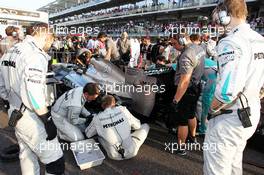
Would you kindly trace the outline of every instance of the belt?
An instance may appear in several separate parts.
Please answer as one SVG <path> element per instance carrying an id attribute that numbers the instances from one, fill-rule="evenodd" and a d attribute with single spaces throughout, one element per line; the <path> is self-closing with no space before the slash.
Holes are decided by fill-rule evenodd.
<path id="1" fill-rule="evenodd" d="M 220 111 L 214 114 L 208 114 L 208 115 L 207 119 L 210 120 L 220 115 L 225 114 L 230 114 L 234 112 L 234 111 L 238 111 L 236 110 L 227 110 L 221 109 Z"/>

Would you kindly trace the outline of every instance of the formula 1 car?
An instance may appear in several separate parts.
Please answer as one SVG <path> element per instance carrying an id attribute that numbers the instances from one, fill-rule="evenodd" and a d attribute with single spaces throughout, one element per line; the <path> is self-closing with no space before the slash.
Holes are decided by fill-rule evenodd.
<path id="1" fill-rule="evenodd" d="M 80 67 L 76 65 L 72 64 L 66 64 L 62 63 L 53 65 L 52 69 L 54 73 L 54 77 L 53 78 L 57 80 L 56 87 L 56 95 L 57 97 L 69 89 L 85 85 L 86 83 L 91 82 L 97 83 L 104 94 L 111 94 L 118 98 L 120 103 L 130 106 L 130 109 L 140 115 L 147 117 L 151 115 L 155 102 L 156 94 L 162 92 L 167 92 L 169 91 L 166 86 L 159 82 L 155 76 L 155 75 L 168 73 L 173 71 L 169 68 L 163 68 L 146 71 L 131 68 L 127 68 L 126 73 L 122 72 L 119 68 L 110 62 L 99 58 L 95 59 L 93 58 L 90 65 L 86 68 Z M 166 82 L 165 80 L 162 82 Z"/>
<path id="2" fill-rule="evenodd" d="M 151 119 L 155 119 L 157 115 L 164 117 L 164 123 L 171 121 L 167 121 L 168 107 L 172 100 L 175 93 L 174 78 L 174 71 L 171 67 L 166 67 L 148 70 L 133 68 L 126 68 L 125 72 L 121 71 L 117 66 L 110 62 L 99 58 L 91 60 L 91 65 L 87 68 L 79 67 L 73 64 L 59 64 L 53 65 L 54 78 L 61 83 L 56 86 L 57 92 L 55 93 L 59 96 L 66 91 L 72 88 L 83 86 L 89 82 L 97 83 L 104 94 L 110 94 L 114 95 L 118 103 L 129 107 L 130 111 L 137 116 L 140 116 Z M 263 113 L 264 105 L 262 105 L 262 115 L 260 123 L 256 133 L 260 135 L 264 135 Z M 101 102 L 99 101 L 97 105 Z"/>

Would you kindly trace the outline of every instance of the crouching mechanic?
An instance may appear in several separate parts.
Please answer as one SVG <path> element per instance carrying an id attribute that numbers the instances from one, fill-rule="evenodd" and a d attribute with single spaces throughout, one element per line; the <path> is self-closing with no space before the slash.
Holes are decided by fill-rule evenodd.
<path id="1" fill-rule="evenodd" d="M 242 175 L 242 163 L 243 151 L 246 145 L 248 139 L 252 136 L 256 129 L 260 118 L 260 101 L 259 94 L 264 82 L 264 40 L 262 36 L 251 29 L 249 24 L 246 24 L 247 11 L 247 7 L 244 0 L 225 0 L 223 3 L 218 5 L 214 12 L 214 18 L 219 24 L 230 29 L 226 37 L 221 40 L 217 48 L 219 71 L 215 94 L 211 107 L 211 111 L 213 118 L 209 120 L 208 130 L 206 134 L 204 144 L 214 149 L 204 149 L 204 175 Z"/>
<path id="2" fill-rule="evenodd" d="M 49 102 L 47 100 L 46 93 L 47 89 L 46 82 L 46 75 L 48 67 L 48 60 L 51 58 L 44 52 L 49 49 L 53 40 L 53 36 L 48 31 L 48 24 L 42 23 L 36 23 L 27 28 L 27 35 L 23 42 L 15 45 L 2 57 L 1 64 L 0 79 L 1 95 L 4 99 L 4 90 L 10 104 L 10 108 L 8 112 L 10 117 L 9 124 L 15 128 L 15 134 L 17 138 L 20 149 L 20 158 L 21 170 L 23 175 L 40 175 L 40 169 L 38 159 L 46 166 L 46 174 L 53 174 L 60 175 L 64 173 L 64 164 L 63 153 L 57 138 L 57 133 L 55 125 L 50 117 L 50 113 L 47 107 Z"/>
<path id="3" fill-rule="evenodd" d="M 133 157 L 137 155 L 139 149 L 145 140 L 148 134 L 149 130 L 149 126 L 146 124 L 141 125 L 139 120 L 134 117 L 125 107 L 119 106 L 115 107 L 115 100 L 113 96 L 108 95 L 102 98 L 102 107 L 104 111 L 95 116 L 89 126 L 86 130 L 86 136 L 89 138 L 97 134 L 99 135 L 99 141 L 102 145 L 111 159 L 118 160 L 128 159 Z M 131 133 L 131 128 L 136 131 Z"/>
<path id="4" fill-rule="evenodd" d="M 92 120 L 92 115 L 84 106 L 86 102 L 90 102 L 96 99 L 100 93 L 99 87 L 94 83 L 88 83 L 83 87 L 78 87 L 67 92 L 62 95 L 56 102 L 51 111 L 52 118 L 58 130 L 58 136 L 62 139 L 71 142 L 80 141 L 85 139 L 83 134 L 87 126 L 86 125 L 87 122 Z"/>

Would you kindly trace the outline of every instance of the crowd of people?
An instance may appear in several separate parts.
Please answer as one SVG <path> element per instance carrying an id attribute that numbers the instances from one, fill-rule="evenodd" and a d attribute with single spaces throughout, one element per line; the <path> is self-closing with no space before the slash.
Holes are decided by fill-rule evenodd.
<path id="1" fill-rule="evenodd" d="M 117 16 L 128 15 L 137 13 L 141 13 L 151 11 L 156 11 L 166 9 L 177 8 L 190 6 L 206 4 L 211 4 L 216 2 L 216 0 L 212 0 L 196 1 L 185 1 L 181 2 L 176 0 L 172 0 L 172 1 L 168 0 L 165 5 L 163 2 L 161 2 L 157 4 L 153 3 L 147 4 L 143 1 L 140 3 L 138 3 L 142 5 L 132 4 L 124 5 L 116 7 L 112 7 L 107 9 L 103 9 L 95 11 L 91 11 L 87 13 L 83 13 L 78 15 L 71 16 L 66 18 L 58 19 L 51 21 L 51 24 L 55 24 L 64 22 L 80 20 L 84 19 L 95 18 L 106 17 Z"/>
<path id="2" fill-rule="evenodd" d="M 82 49 L 87 49 L 87 52 L 89 52 L 90 57 L 95 56 L 103 57 L 108 60 L 115 61 L 118 59 L 123 64 L 126 66 L 133 67 L 148 69 L 151 65 L 156 63 L 158 56 L 163 56 L 167 64 L 177 63 L 175 62 L 180 54 L 183 47 L 179 44 L 178 39 L 179 35 L 176 35 L 168 37 L 162 37 L 154 39 L 148 36 L 142 37 L 129 37 L 128 33 L 124 32 L 117 38 L 113 38 L 109 35 L 104 32 L 100 32 L 97 37 L 88 36 L 84 37 L 68 36 L 55 38 L 55 39 L 52 45 L 52 53 L 54 58 L 59 59 L 56 61 L 63 62 L 69 62 L 76 63 L 77 52 Z M 193 34 L 192 37 L 197 37 L 204 49 L 206 50 L 208 58 L 214 59 L 215 55 L 216 37 L 210 37 L 209 34 L 204 34 L 200 36 L 199 34 Z M 82 64 L 86 64 L 84 60 Z"/>
<path id="3" fill-rule="evenodd" d="M 196 136 L 196 131 L 206 136 L 204 142 L 210 147 L 216 145 L 214 150 L 204 149 L 204 174 L 209 175 L 228 174 L 242 174 L 242 155 L 247 141 L 254 133 L 258 124 L 260 116 L 260 98 L 264 84 L 264 41 L 262 36 L 251 29 L 250 25 L 246 23 L 247 9 L 245 0 L 226 0 L 213 11 L 213 19 L 220 26 L 230 27 L 232 29 L 220 37 L 211 37 L 207 34 L 192 34 L 186 33 L 174 35 L 154 40 L 148 36 L 140 38 L 130 38 L 128 32 L 123 32 L 117 40 L 103 32 L 99 33 L 97 37 L 90 36 L 84 37 L 54 37 L 51 32 L 41 32 L 44 27 L 45 31 L 50 30 L 47 23 L 35 23 L 27 27 L 25 39 L 21 29 L 11 26 L 6 29 L 7 37 L 1 40 L 0 45 L 1 60 L 0 69 L 0 96 L 3 103 L 9 102 L 9 125 L 15 128 L 15 132 L 20 149 L 20 162 L 23 175 L 40 174 L 39 159 L 45 166 L 47 174 L 63 175 L 65 168 L 62 148 L 58 148 L 59 142 L 58 138 L 70 142 L 80 141 L 97 135 L 100 143 L 106 151 L 109 158 L 116 160 L 129 159 L 136 156 L 141 146 L 147 137 L 150 128 L 148 124 L 142 124 L 126 107 L 116 104 L 116 100 L 112 95 L 102 95 L 97 83 L 88 83 L 83 87 L 78 87 L 70 90 L 61 95 L 56 101 L 48 101 L 46 95 L 46 79 L 50 59 L 62 62 L 73 63 L 86 68 L 93 66 L 91 60 L 99 57 L 116 65 L 121 66 L 147 70 L 170 67 L 175 71 L 174 80 L 175 91 L 170 106 L 178 129 L 177 133 L 178 145 L 177 154 L 183 156 L 187 154 L 186 146 L 188 136 L 191 143 L 197 143 Z M 86 108 L 99 98 L 102 112 L 98 113 L 93 113 Z M 198 105 L 199 97 L 202 105 L 199 114 Z M 49 148 L 52 143 L 56 149 L 40 149 Z M 54 53 L 51 58 L 46 52 Z M 196 124 L 199 117 L 200 124 Z"/>

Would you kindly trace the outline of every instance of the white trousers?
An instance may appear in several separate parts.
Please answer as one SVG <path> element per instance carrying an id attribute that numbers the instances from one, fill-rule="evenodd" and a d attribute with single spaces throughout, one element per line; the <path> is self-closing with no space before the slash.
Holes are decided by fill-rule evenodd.
<path id="1" fill-rule="evenodd" d="M 246 145 L 247 141 L 254 133 L 258 124 L 260 116 L 260 112 L 259 107 L 251 108 L 251 118 L 252 127 L 246 128 L 243 127 L 236 111 L 231 114 L 226 114 L 218 116 L 214 118 L 209 121 L 208 127 L 205 138 L 204 145 L 203 156 L 204 154 L 204 167 L 203 167 L 205 175 L 242 175 L 242 162 L 243 152 Z"/>
<path id="2" fill-rule="evenodd" d="M 142 124 L 140 129 L 137 130 L 132 133 L 130 138 L 125 140 L 124 139 L 123 145 L 125 152 L 124 157 L 125 155 L 125 159 L 129 159 L 136 156 L 139 150 L 139 149 L 142 145 L 147 137 L 148 133 L 150 128 L 148 124 Z M 108 144 L 104 139 L 100 138 L 99 137 L 99 142 L 101 143 L 103 147 L 106 151 L 108 155 L 108 157 L 114 160 L 123 160 L 122 156 L 119 154 L 114 146 Z"/>
<path id="3" fill-rule="evenodd" d="M 66 141 L 73 142 L 80 141 L 85 139 L 84 135 L 78 127 L 74 125 L 67 121 L 67 119 L 65 117 L 57 115 L 58 114 L 51 112 L 53 121 L 57 128 L 58 132 L 58 137 Z"/>
<path id="4" fill-rule="evenodd" d="M 59 143 L 57 137 L 50 141 L 46 141 L 47 134 L 43 123 L 35 113 L 30 112 L 26 110 L 23 115 L 23 116 L 18 122 L 15 128 L 15 132 L 18 142 L 20 148 L 20 152 L 19 159 L 20 157 L 21 170 L 23 175 L 40 175 L 40 169 L 38 159 L 44 164 L 48 164 L 57 160 L 63 156 L 63 152 L 62 151 Z"/>

